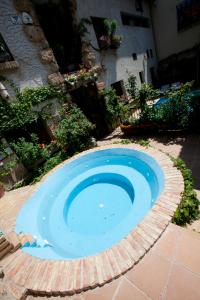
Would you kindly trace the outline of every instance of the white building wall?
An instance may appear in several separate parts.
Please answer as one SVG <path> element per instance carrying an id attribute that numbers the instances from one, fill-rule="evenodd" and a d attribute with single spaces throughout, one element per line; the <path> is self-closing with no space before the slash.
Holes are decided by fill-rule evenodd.
<path id="1" fill-rule="evenodd" d="M 157 0 L 155 5 L 152 6 L 152 15 L 155 31 L 156 42 L 158 50 L 158 60 L 161 60 L 171 55 L 171 54 L 178 53 L 187 49 L 192 48 L 196 44 L 200 43 L 200 24 L 194 25 L 191 27 L 178 32 L 177 27 L 177 23 L 176 6 L 183 0 Z"/>
<path id="2" fill-rule="evenodd" d="M 19 68 L 14 70 L 5 71 L 1 71 L 0 74 L 5 76 L 10 79 L 21 89 L 28 86 L 38 86 L 47 84 L 47 78 L 48 74 L 52 73 L 49 66 L 45 65 L 40 62 L 39 54 L 43 47 L 38 43 L 31 42 L 26 35 L 23 30 L 23 24 L 18 24 L 14 25 L 11 20 L 11 16 L 21 16 L 21 13 L 17 12 L 14 6 L 12 0 L 0 0 L 0 31 L 8 47 L 14 58 L 19 64 Z"/>
<path id="3" fill-rule="evenodd" d="M 126 12 L 132 14 L 145 16 L 150 18 L 149 7 L 147 1 L 143 1 L 144 12 L 142 13 L 135 10 L 135 0 L 93 0 L 77 0 L 78 7 L 77 12 L 79 18 L 101 17 L 111 19 L 116 19 L 118 23 L 117 34 L 123 35 L 123 40 L 119 49 L 115 50 L 107 50 L 100 53 L 96 51 L 95 52 L 98 62 L 105 66 L 106 70 L 102 75 L 102 80 L 104 80 L 107 86 L 117 81 L 122 80 L 126 81 L 130 72 L 136 75 L 138 84 L 140 84 L 139 73 L 141 71 L 145 71 L 146 82 L 151 82 L 151 78 L 149 70 L 150 67 L 156 67 L 156 55 L 152 31 L 152 27 L 147 28 L 128 26 L 122 24 L 120 12 Z M 93 25 L 88 25 L 89 34 L 88 36 L 93 46 L 98 48 L 98 45 Z M 154 57 L 147 60 L 144 59 L 144 54 L 146 53 L 146 49 L 152 49 L 153 51 Z M 137 53 L 137 59 L 135 62 L 132 57 L 132 53 Z"/>

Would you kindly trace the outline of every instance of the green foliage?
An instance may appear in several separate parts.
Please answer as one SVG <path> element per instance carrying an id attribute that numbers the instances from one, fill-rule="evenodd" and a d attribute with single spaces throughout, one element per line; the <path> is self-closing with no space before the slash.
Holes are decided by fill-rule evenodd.
<path id="1" fill-rule="evenodd" d="M 144 139 L 140 139 L 134 142 L 144 147 L 149 147 L 150 145 L 150 144 L 149 140 Z"/>
<path id="2" fill-rule="evenodd" d="M 79 34 L 80 34 L 81 37 L 83 37 L 90 32 L 88 30 L 87 28 L 87 25 L 91 25 L 93 23 L 89 20 L 91 19 L 86 18 L 82 18 L 79 23 L 77 27 L 78 27 L 77 29 Z"/>
<path id="3" fill-rule="evenodd" d="M 100 40 L 102 40 L 103 39 L 106 43 L 107 41 L 107 46 L 113 49 L 117 49 L 120 45 L 122 40 L 122 36 L 120 35 L 116 35 L 115 32 L 116 34 L 117 25 L 117 21 L 113 19 L 105 19 L 104 22 L 104 26 L 106 31 L 106 35 L 102 36 Z"/>
<path id="4" fill-rule="evenodd" d="M 58 127 L 56 131 L 56 136 L 57 142 L 61 149 L 66 150 L 68 154 L 72 154 L 87 147 L 90 141 L 91 137 L 91 133 L 94 128 L 94 125 L 90 122 L 88 120 L 83 113 L 79 108 L 75 106 L 70 106 L 72 107 L 65 107 L 62 111 L 63 118 L 60 122 Z"/>
<path id="5" fill-rule="evenodd" d="M 159 97 L 160 93 L 158 90 L 153 88 L 150 84 L 143 83 L 140 88 L 140 89 L 137 90 L 136 95 L 136 100 L 138 108 L 143 109 L 144 109 L 145 106 L 148 100 L 153 100 Z"/>
<path id="6" fill-rule="evenodd" d="M 60 152 L 55 155 L 49 158 L 44 164 L 40 170 L 42 175 L 46 174 L 48 172 L 52 169 L 57 165 L 63 161 L 63 156 L 61 152 Z"/>
<path id="7" fill-rule="evenodd" d="M 24 137 L 20 138 L 19 138 L 17 142 L 11 144 L 16 153 L 18 157 L 20 162 L 24 164 L 25 166 L 30 167 L 34 165 L 37 161 L 39 159 L 48 157 L 48 151 L 40 145 L 38 141 L 38 137 L 34 134 L 32 134 L 31 137 L 31 141 L 26 141 Z"/>
<path id="8" fill-rule="evenodd" d="M 138 124 L 153 122 L 159 124 L 162 129 L 162 127 L 170 129 L 185 128 L 189 127 L 189 126 L 192 121 L 193 116 L 195 109 L 194 111 L 193 105 L 192 96 L 190 92 L 191 85 L 192 84 L 188 83 L 181 86 L 181 88 L 177 90 L 171 91 L 165 96 L 170 99 L 170 100 L 157 106 L 153 105 L 147 105 L 145 100 L 145 96 L 142 96 L 142 105 L 140 104 L 141 111 L 139 119 L 135 121 Z M 153 95 L 153 93 L 149 93 Z"/>
<path id="9" fill-rule="evenodd" d="M 118 99 L 120 98 L 116 95 L 116 91 L 112 88 L 105 88 L 101 93 L 103 96 L 105 100 L 105 114 L 107 122 L 113 127 L 117 125 L 119 121 L 121 122 L 125 119 L 127 119 L 130 113 L 129 110 L 129 106 L 123 102 Z"/>
<path id="10" fill-rule="evenodd" d="M 127 92 L 128 92 L 132 99 L 135 99 L 136 97 L 137 88 L 136 85 L 136 76 L 132 74 L 128 77 L 128 81 L 126 85 Z"/>
<path id="11" fill-rule="evenodd" d="M 40 103 L 54 98 L 62 100 L 67 96 L 57 87 L 51 86 L 45 86 L 34 88 L 27 88 L 20 92 L 17 88 L 13 86 L 12 82 L 9 81 L 10 85 L 14 88 L 16 94 L 15 98 L 13 98 L 11 103 L 9 103 L 0 97 L 0 135 L 10 130 L 22 128 L 22 127 L 35 121 L 39 118 L 37 117 L 47 118 L 42 112 L 34 111 L 33 107 Z M 9 80 L 3 80 L 7 82 Z"/>
<path id="12" fill-rule="evenodd" d="M 145 139 L 133 140 L 135 139 L 122 139 L 122 140 L 114 142 L 113 144 L 122 144 L 126 145 L 128 144 L 135 143 L 140 145 L 144 147 L 149 147 L 150 143 L 149 140 Z"/>
<path id="13" fill-rule="evenodd" d="M 199 218 L 199 205 L 200 203 L 193 188 L 193 181 L 191 173 L 192 172 L 188 169 L 183 160 L 179 159 L 173 159 L 174 165 L 176 167 L 181 171 L 184 179 L 184 192 L 182 196 L 182 200 L 180 204 L 177 209 L 173 218 L 173 223 L 183 226 Z"/>
<path id="14" fill-rule="evenodd" d="M 104 21 L 104 25 L 106 30 L 107 36 L 112 37 L 113 37 L 116 31 L 117 26 L 117 22 L 118 21 L 114 20 L 105 19 Z"/>
<path id="15" fill-rule="evenodd" d="M 160 95 L 160 91 L 156 89 L 155 89 L 149 84 L 143 83 L 140 88 L 137 88 L 136 83 L 136 79 L 135 75 L 131 74 L 130 73 L 126 87 L 128 92 L 132 99 L 135 100 L 135 107 L 143 110 L 148 100 L 153 100 L 159 97 Z"/>

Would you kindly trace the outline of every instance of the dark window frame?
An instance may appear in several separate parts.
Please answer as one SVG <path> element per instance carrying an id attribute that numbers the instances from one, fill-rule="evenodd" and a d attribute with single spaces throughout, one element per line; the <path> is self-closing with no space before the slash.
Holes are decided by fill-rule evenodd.
<path id="1" fill-rule="evenodd" d="M 8 62 L 10 61 L 14 61 L 13 55 L 11 53 L 1 33 L 0 34 L 0 63 Z"/>
<path id="2" fill-rule="evenodd" d="M 143 9 L 143 5 L 142 0 L 135 0 L 135 7 L 137 11 L 143 12 L 144 10 Z"/>
<path id="3" fill-rule="evenodd" d="M 137 59 L 137 53 L 133 53 L 132 56 L 133 60 L 136 61 Z"/>
<path id="4" fill-rule="evenodd" d="M 139 74 L 141 84 L 145 83 L 144 72 L 145 71 L 140 71 Z"/>
<path id="5" fill-rule="evenodd" d="M 143 28 L 150 28 L 150 19 L 146 17 L 138 15 L 136 15 L 124 12 L 120 12 L 122 24 L 126 26 L 140 27 Z"/>
<path id="6" fill-rule="evenodd" d="M 126 95 L 126 91 L 125 87 L 124 82 L 123 80 L 118 80 L 118 81 L 111 84 L 111 86 L 116 92 L 117 96 L 121 97 L 122 96 Z"/>
<path id="7" fill-rule="evenodd" d="M 96 17 L 92 16 L 91 17 L 90 16 L 92 23 L 95 33 L 99 47 L 101 48 L 100 38 L 107 35 L 106 29 L 104 25 L 104 20 L 106 20 L 106 18 L 100 17 Z"/>

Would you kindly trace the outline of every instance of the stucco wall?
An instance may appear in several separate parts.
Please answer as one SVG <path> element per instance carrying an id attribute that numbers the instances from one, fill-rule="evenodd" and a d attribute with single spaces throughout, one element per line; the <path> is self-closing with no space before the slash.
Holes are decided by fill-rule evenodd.
<path id="1" fill-rule="evenodd" d="M 123 40 L 121 46 L 117 51 L 113 50 L 108 50 L 101 54 L 97 51 L 95 52 L 98 62 L 105 66 L 106 70 L 102 75 L 102 80 L 104 80 L 107 86 L 122 79 L 126 81 L 128 77 L 128 73 L 134 73 L 137 77 L 137 81 L 140 85 L 139 72 L 144 70 L 144 64 L 149 72 L 146 72 L 146 80 L 151 82 L 151 78 L 149 70 L 150 67 L 156 66 L 156 56 L 152 31 L 152 28 L 143 28 L 123 25 L 121 20 L 120 11 L 142 16 L 149 17 L 149 8 L 145 1 L 143 1 L 144 5 L 144 12 L 142 13 L 135 10 L 135 1 L 131 0 L 91 0 L 77 0 L 78 6 L 78 11 L 77 11 L 79 19 L 83 18 L 98 17 L 102 17 L 110 19 L 117 19 L 118 25 L 117 34 L 123 35 Z M 93 25 L 88 25 L 89 34 L 88 36 L 91 41 L 93 46 L 99 48 L 94 30 Z M 154 57 L 145 62 L 144 55 L 147 49 L 151 49 L 153 49 Z M 137 53 L 138 61 L 134 61 L 132 57 L 132 53 Z"/>
<path id="2" fill-rule="evenodd" d="M 11 20 L 11 16 L 20 16 L 21 14 L 14 8 L 12 0 L 0 0 L 0 31 L 7 45 L 15 59 L 19 64 L 19 68 L 14 70 L 6 71 L 1 71 L 1 74 L 14 81 L 15 84 L 22 89 L 27 86 L 37 86 L 42 85 L 47 83 L 47 78 L 48 74 L 52 73 L 49 66 L 42 64 L 39 57 L 39 53 L 42 47 L 39 43 L 31 42 L 27 37 L 23 30 L 23 25 L 14 25 Z"/>
<path id="3" fill-rule="evenodd" d="M 155 5 L 152 8 L 152 14 L 155 31 L 155 34 L 158 51 L 158 60 L 162 60 L 172 54 L 177 53 L 190 48 L 194 46 L 195 44 L 200 43 L 200 24 L 194 26 L 190 28 L 182 30 L 183 31 L 178 32 L 177 28 L 177 24 L 176 5 L 182 1 L 180 0 L 157 0 Z"/>

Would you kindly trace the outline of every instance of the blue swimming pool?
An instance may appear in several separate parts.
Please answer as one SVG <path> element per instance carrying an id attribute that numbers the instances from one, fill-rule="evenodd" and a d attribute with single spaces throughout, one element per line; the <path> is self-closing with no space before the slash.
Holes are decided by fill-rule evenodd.
<path id="1" fill-rule="evenodd" d="M 115 148 L 94 151 L 81 156 L 63 165 L 45 180 L 40 186 L 38 190 L 26 203 L 22 208 L 17 218 L 16 225 L 16 233 L 30 233 L 35 239 L 35 243 L 32 245 L 27 244 L 23 246 L 23 250 L 31 255 L 46 259 L 73 259 L 96 254 L 110 247 L 115 244 L 125 236 L 140 222 L 155 202 L 164 187 L 164 175 L 162 170 L 156 161 L 150 156 L 143 152 L 125 148 Z"/>

